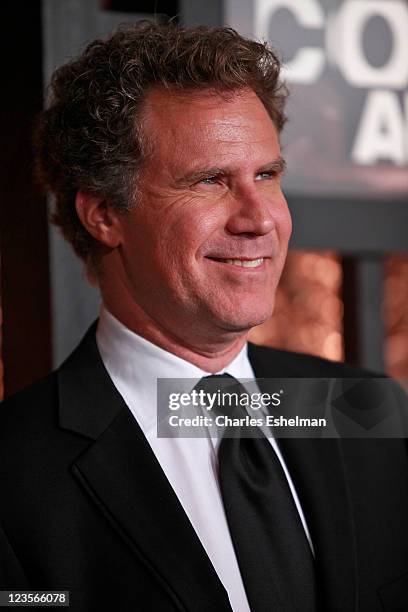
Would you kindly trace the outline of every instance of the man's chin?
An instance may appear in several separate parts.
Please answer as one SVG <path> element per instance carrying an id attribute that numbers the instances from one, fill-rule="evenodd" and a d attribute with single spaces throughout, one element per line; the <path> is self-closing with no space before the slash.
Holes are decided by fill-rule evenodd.
<path id="1" fill-rule="evenodd" d="M 248 313 L 238 316 L 223 317 L 222 322 L 222 326 L 225 331 L 240 333 L 249 332 L 252 328 L 260 325 L 270 318 L 273 309 L 272 308 L 262 313 Z"/>

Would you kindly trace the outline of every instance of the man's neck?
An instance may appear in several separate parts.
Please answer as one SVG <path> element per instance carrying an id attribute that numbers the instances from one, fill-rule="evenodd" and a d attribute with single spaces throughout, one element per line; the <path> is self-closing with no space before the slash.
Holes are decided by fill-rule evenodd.
<path id="1" fill-rule="evenodd" d="M 214 373 L 222 371 L 239 353 L 247 340 L 248 332 L 216 334 L 196 342 L 190 342 L 164 328 L 145 313 L 137 306 L 133 307 L 131 313 L 123 309 L 118 309 L 115 304 L 111 304 L 105 299 L 105 306 L 111 314 L 130 330 L 166 351 L 173 354 L 207 372 Z"/>

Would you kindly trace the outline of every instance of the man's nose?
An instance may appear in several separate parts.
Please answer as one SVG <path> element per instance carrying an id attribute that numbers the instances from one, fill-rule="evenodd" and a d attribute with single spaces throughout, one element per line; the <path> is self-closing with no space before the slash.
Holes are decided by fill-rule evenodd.
<path id="1" fill-rule="evenodd" d="M 231 202 L 231 208 L 227 223 L 225 228 L 232 234 L 242 234 L 265 235 L 272 231 L 276 225 L 273 213 L 274 207 L 274 202 L 267 198 L 264 194 L 260 194 L 255 187 L 242 190 L 235 197 L 233 202 Z"/>

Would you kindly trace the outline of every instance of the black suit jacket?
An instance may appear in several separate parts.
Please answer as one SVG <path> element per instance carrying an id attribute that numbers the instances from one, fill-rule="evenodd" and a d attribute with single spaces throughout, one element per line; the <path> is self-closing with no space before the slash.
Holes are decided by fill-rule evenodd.
<path id="1" fill-rule="evenodd" d="M 95 326 L 57 372 L 1 404 L 0 431 L 0 547 L 1 555 L 0 588 L 5 589 L 69 590 L 73 611 L 231 612 L 228 597 L 179 502 L 143 434 L 105 370 L 95 343 Z M 309 526 L 315 550 L 320 593 L 323 612 L 371 612 L 408 610 L 408 458 L 405 440 L 287 439 L 280 443 Z M 250 345 L 249 356 L 257 377 L 341 377 L 366 375 L 356 370 L 316 358 Z"/>

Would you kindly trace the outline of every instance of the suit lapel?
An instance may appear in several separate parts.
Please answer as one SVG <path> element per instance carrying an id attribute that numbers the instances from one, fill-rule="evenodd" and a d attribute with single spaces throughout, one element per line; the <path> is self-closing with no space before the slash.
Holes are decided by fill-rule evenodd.
<path id="1" fill-rule="evenodd" d="M 336 612 L 351 612 L 356 609 L 357 575 L 355 540 L 352 509 L 344 469 L 340 439 L 298 438 L 281 438 L 278 442 L 296 489 L 310 531 L 315 553 L 319 590 L 322 595 L 322 608 Z M 268 391 L 268 382 L 261 378 L 274 378 L 305 377 L 302 372 L 283 369 L 279 359 L 273 350 L 258 349 L 255 345 L 250 345 L 249 356 L 261 391 Z"/>
<path id="2" fill-rule="evenodd" d="M 335 612 L 353 612 L 356 608 L 356 555 L 352 513 L 345 479 L 339 442 L 335 439 L 295 439 L 285 438 L 278 441 L 296 489 L 307 521 L 315 551 L 317 574 L 323 601 L 323 608 Z"/>
<path id="3" fill-rule="evenodd" d="M 204 612 L 214 609 L 224 612 L 231 612 L 228 596 L 185 513 L 140 428 L 114 386 L 103 365 L 95 341 L 95 327 L 93 327 L 78 348 L 61 368 L 59 376 L 60 426 L 85 436 L 93 440 L 86 452 L 79 457 L 72 468 L 72 472 L 136 556 L 150 569 L 167 592 L 178 610 L 194 610 Z"/>

